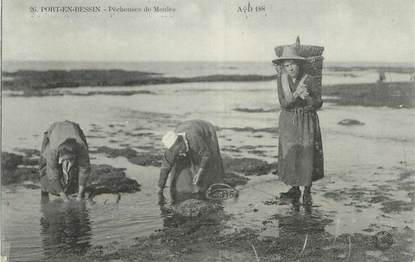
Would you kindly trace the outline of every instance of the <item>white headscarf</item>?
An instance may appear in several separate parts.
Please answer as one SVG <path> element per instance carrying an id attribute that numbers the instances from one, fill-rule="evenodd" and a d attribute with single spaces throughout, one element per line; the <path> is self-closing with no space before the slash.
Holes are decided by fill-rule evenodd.
<path id="1" fill-rule="evenodd" d="M 169 149 L 173 146 L 176 141 L 178 137 L 178 135 L 173 131 L 169 131 L 163 136 L 162 141 L 163 145 L 168 149 Z"/>
<path id="2" fill-rule="evenodd" d="M 64 185 L 68 184 L 69 180 L 69 175 L 70 171 L 72 168 L 74 164 L 74 161 L 72 160 L 64 159 L 61 157 L 59 157 L 58 163 L 61 164 L 62 168 L 63 178 L 62 176 L 62 181 L 63 185 Z"/>
<path id="3" fill-rule="evenodd" d="M 176 133 L 173 131 L 169 131 L 163 136 L 162 141 L 163 145 L 167 148 L 170 149 L 174 144 L 179 136 L 183 137 L 186 147 L 186 152 L 190 151 L 189 150 L 189 146 L 188 141 L 186 137 L 186 133 L 184 132 L 180 133 Z"/>

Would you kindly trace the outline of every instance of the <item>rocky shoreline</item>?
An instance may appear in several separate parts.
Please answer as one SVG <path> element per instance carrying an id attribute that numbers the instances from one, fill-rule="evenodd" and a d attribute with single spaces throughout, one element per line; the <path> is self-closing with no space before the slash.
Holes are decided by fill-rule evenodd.
<path id="1" fill-rule="evenodd" d="M 2 185 L 19 184 L 29 181 L 33 183 L 38 183 L 40 179 L 38 169 L 38 164 L 40 153 L 34 149 L 20 149 L 21 154 L 2 152 Z M 123 168 L 115 168 L 109 165 L 102 164 L 100 165 L 92 165 L 92 170 L 89 182 L 89 189 L 102 193 L 113 193 L 136 192 L 140 190 L 140 185 L 134 180 L 127 177 Z M 223 158 L 224 166 L 227 172 L 224 179 L 224 183 L 234 187 L 234 186 L 246 184 L 250 179 L 245 176 L 253 176 L 264 175 L 269 173 L 277 168 L 277 163 L 270 164 L 265 161 L 253 158 L 231 158 L 226 156 Z M 105 146 L 102 146 L 90 152 L 94 154 L 105 154 L 108 158 L 124 157 L 132 164 L 143 166 L 152 166 L 157 167 L 161 166 L 161 154 L 156 152 L 138 152 L 129 147 L 118 149 Z"/>
<path id="2" fill-rule="evenodd" d="M 2 185 L 21 184 L 27 188 L 36 189 L 40 188 L 38 184 L 40 180 L 38 168 L 39 155 L 39 151 L 35 150 L 23 150 L 25 155 L 16 154 L 14 153 L 2 152 L 2 174 L 1 181 Z M 123 168 L 115 168 L 109 165 L 92 165 L 89 183 L 86 189 L 86 192 L 94 192 L 94 194 L 111 193 L 132 193 L 140 191 L 140 185 L 136 180 L 128 178 L 125 173 Z"/>
<path id="3" fill-rule="evenodd" d="M 272 75 L 268 76 L 260 75 L 214 75 L 191 77 L 167 77 L 157 73 L 136 71 L 116 70 L 50 70 L 46 71 L 24 70 L 19 70 L 15 72 L 4 72 L 3 76 L 9 79 L 2 82 L 4 90 L 24 91 L 27 96 L 35 95 L 40 91 L 45 89 L 70 88 L 85 86 L 99 87 L 108 86 L 136 86 L 162 84 L 189 83 L 200 82 L 217 82 L 264 81 L 268 81 L 276 78 Z"/>

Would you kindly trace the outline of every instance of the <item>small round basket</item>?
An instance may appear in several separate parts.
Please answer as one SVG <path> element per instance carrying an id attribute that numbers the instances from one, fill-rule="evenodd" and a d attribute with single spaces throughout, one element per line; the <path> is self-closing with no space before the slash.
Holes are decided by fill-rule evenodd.
<path id="1" fill-rule="evenodd" d="M 385 231 L 381 231 L 377 233 L 374 236 L 376 240 L 376 247 L 379 249 L 384 250 L 390 248 L 393 244 L 393 237 L 391 233 Z"/>
<path id="2" fill-rule="evenodd" d="M 226 184 L 218 183 L 211 185 L 206 192 L 206 198 L 210 200 L 225 200 L 233 198 L 236 198 L 238 195 L 238 190 L 237 190 Z"/>

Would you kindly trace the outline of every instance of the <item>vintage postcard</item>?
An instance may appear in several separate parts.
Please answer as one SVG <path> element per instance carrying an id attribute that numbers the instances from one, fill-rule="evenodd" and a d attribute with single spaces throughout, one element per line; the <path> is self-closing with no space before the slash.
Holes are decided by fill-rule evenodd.
<path id="1" fill-rule="evenodd" d="M 1 261 L 406 261 L 415 261 L 415 48 L 415 1 L 343 0 L 198 0 L 194 1 L 164 0 L 40 0 L 1 0 L 1 84 L 2 88 L 1 119 Z"/>

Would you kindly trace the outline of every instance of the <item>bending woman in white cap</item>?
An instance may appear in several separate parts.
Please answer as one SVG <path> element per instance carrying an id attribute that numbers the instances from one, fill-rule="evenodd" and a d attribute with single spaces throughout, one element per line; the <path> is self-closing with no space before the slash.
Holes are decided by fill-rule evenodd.
<path id="1" fill-rule="evenodd" d="M 188 162 L 188 166 L 191 172 L 194 193 L 198 191 L 202 193 L 206 191 L 211 184 L 222 182 L 224 175 L 224 170 L 221 156 L 215 129 L 213 125 L 205 121 L 199 120 L 192 120 L 181 123 L 174 131 L 167 132 L 162 141 L 167 149 L 164 155 L 158 184 L 161 192 L 163 191 L 169 174 L 173 174 L 172 182 L 176 180 L 181 171 L 186 166 L 182 164 Z M 182 161 L 187 158 L 188 161 Z"/>

